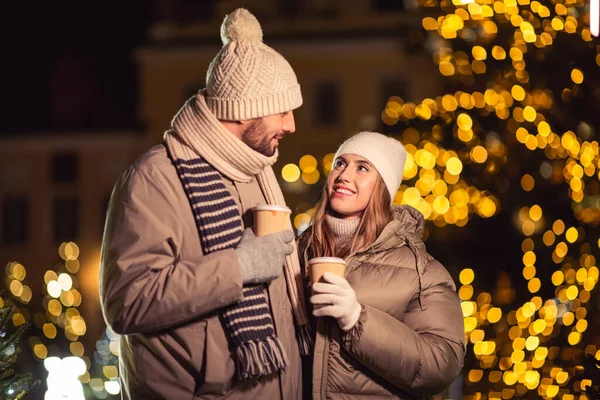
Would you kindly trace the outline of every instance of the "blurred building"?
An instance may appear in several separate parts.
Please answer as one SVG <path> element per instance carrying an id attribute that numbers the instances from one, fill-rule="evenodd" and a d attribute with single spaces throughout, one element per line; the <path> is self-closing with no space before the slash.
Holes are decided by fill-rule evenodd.
<path id="1" fill-rule="evenodd" d="M 137 66 L 137 114 L 134 122 L 124 117 L 132 114 L 126 100 L 114 102 L 114 98 L 104 94 L 107 83 L 92 73 L 99 66 L 84 60 L 78 52 L 58 57 L 49 74 L 51 82 L 42 126 L 57 130 L 26 135 L 8 134 L 0 136 L 0 263 L 20 262 L 27 274 L 21 282 L 32 290 L 27 309 L 33 314 L 48 311 L 46 272 L 61 261 L 60 244 L 71 242 L 78 248 L 79 269 L 73 275 L 82 296 L 81 311 L 86 330 L 80 340 L 87 356 L 91 357 L 104 328 L 98 301 L 98 278 L 99 254 L 107 204 L 116 178 L 139 154 L 160 141 L 172 118 L 187 99 L 204 86 L 207 67 L 221 47 L 220 26 L 224 16 L 240 6 L 249 9 L 261 22 L 266 43 L 281 53 L 294 68 L 302 88 L 304 105 L 295 112 L 297 131 L 282 142 L 279 163 L 274 167 L 295 217 L 310 208 L 318 195 L 328 157 L 345 138 L 361 130 L 378 130 L 387 133 L 400 132 L 404 127 L 388 127 L 382 123 L 381 113 L 390 96 L 400 96 L 406 101 L 433 97 L 442 91 L 437 68 L 422 48 L 421 16 L 406 12 L 412 1 L 388 0 L 154 0 L 154 21 L 147 32 L 147 43 L 132 54 Z M 138 126 L 143 133 L 107 130 L 115 121 L 127 121 L 123 127 Z M 90 133 L 88 126 L 104 131 Z"/>
<path id="2" fill-rule="evenodd" d="M 5 263 L 17 262 L 24 266 L 26 276 L 20 281 L 31 289 L 28 309 L 31 313 L 44 312 L 48 304 L 42 300 L 46 294 L 45 273 L 62 260 L 59 251 L 61 244 L 71 242 L 75 244 L 70 251 L 78 252 L 77 287 L 83 298 L 81 302 L 81 314 L 85 321 L 87 331 L 83 341 L 84 346 L 93 346 L 104 328 L 98 301 L 98 272 L 100 247 L 107 205 L 115 180 L 141 150 L 138 144 L 139 134 L 131 132 L 107 132 L 82 134 L 78 132 L 73 134 L 46 133 L 33 136 L 0 138 L 0 249 L 1 261 Z M 9 266 L 2 276 L 8 280 Z M 63 300 L 63 308 L 69 305 Z"/>
<path id="3" fill-rule="evenodd" d="M 382 124 L 381 113 L 390 95 L 399 96 L 406 101 L 431 97 L 441 92 L 439 74 L 430 56 L 422 51 L 421 18 L 417 13 L 405 12 L 411 1 L 389 0 L 273 0 L 185 1 L 160 0 L 155 2 L 156 21 L 150 27 L 148 44 L 135 53 L 138 66 L 139 91 L 138 118 L 149 133 L 149 144 L 159 141 L 174 115 L 187 99 L 204 86 L 207 67 L 221 47 L 219 32 L 223 17 L 238 7 L 246 8 L 256 15 L 263 28 L 265 42 L 286 57 L 294 69 L 301 85 L 305 104 L 295 112 L 297 132 L 283 141 L 276 172 L 280 177 L 283 166 L 290 163 L 297 164 L 302 156 L 311 155 L 321 164 L 325 155 L 334 151 L 345 138 L 361 130 L 379 130 L 389 133 L 403 130 L 400 126 L 392 128 Z M 294 174 L 292 169 L 287 181 L 282 180 L 284 191 L 290 205 L 300 212 L 305 206 L 296 207 L 302 202 L 309 204 L 318 194 L 319 171 L 308 162 L 310 174 Z"/>

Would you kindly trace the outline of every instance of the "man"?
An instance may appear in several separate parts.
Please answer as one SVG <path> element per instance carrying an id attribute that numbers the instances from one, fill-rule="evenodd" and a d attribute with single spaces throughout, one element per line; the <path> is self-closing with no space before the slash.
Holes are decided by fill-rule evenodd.
<path id="1" fill-rule="evenodd" d="M 285 204 L 271 166 L 276 162 L 279 140 L 296 129 L 292 111 L 302 104 L 300 88 L 292 68 L 284 58 L 262 42 L 262 31 L 256 18 L 246 10 L 239 9 L 226 17 L 221 28 L 223 46 L 207 71 L 207 87 L 187 102 L 175 117 L 163 143 L 147 151 L 121 176 L 113 191 L 104 236 L 100 277 L 102 310 L 107 324 L 121 336 L 121 369 L 122 391 L 124 399 L 298 399 L 302 398 L 300 348 L 304 354 L 311 351 L 302 291 L 299 287 L 299 265 L 292 230 L 257 238 L 252 232 L 252 208 L 261 203 Z"/>

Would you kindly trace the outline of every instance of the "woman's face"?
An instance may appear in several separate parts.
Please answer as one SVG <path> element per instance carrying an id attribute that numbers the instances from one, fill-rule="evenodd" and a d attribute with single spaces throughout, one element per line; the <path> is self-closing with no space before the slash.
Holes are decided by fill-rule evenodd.
<path id="1" fill-rule="evenodd" d="M 327 190 L 330 208 L 337 213 L 343 218 L 358 218 L 366 208 L 369 201 L 378 177 L 378 173 L 371 163 L 362 157 L 351 154 L 343 154 L 334 161 L 332 170 L 328 178 L 327 185 Z"/>

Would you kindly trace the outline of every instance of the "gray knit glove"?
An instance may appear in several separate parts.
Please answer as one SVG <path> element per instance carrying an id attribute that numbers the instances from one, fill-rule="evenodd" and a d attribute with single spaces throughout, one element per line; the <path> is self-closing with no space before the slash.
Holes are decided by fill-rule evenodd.
<path id="1" fill-rule="evenodd" d="M 242 276 L 243 283 L 260 283 L 269 282 L 281 275 L 285 261 L 285 256 L 293 253 L 293 247 L 291 243 L 294 239 L 294 235 L 291 230 L 287 230 L 272 234 L 256 237 L 252 229 L 246 228 L 242 237 L 235 250 L 237 254 Z"/>

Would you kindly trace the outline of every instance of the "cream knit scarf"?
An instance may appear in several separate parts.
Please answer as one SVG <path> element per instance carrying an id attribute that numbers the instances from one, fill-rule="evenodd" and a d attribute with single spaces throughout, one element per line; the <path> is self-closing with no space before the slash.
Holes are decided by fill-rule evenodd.
<path id="1" fill-rule="evenodd" d="M 253 150 L 224 127 L 208 108 L 205 99 L 205 92 L 201 91 L 195 96 L 188 100 L 172 121 L 172 128 L 166 132 L 164 138 L 167 145 L 172 151 L 186 159 L 191 159 L 199 156 L 203 158 L 223 175 L 234 181 L 241 182 L 249 182 L 255 175 L 262 192 L 268 204 L 285 205 L 285 201 L 272 167 L 277 160 L 278 153 L 271 157 L 267 157 Z M 308 322 L 297 250 L 295 242 L 292 256 L 287 256 L 284 269 L 288 295 L 292 306 L 297 326 L 298 340 L 301 353 L 305 355 L 312 353 L 313 344 Z M 288 229 L 293 229 L 290 221 Z"/>

